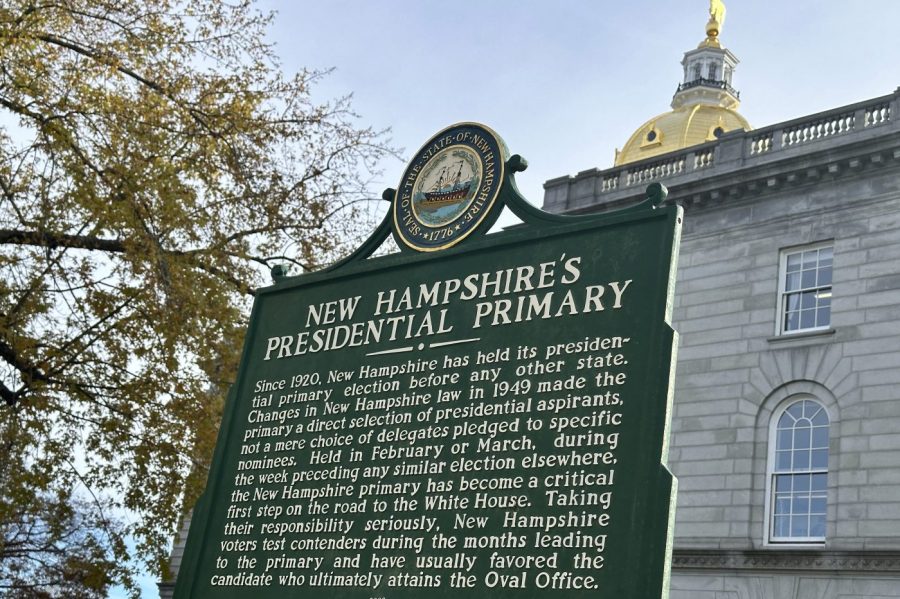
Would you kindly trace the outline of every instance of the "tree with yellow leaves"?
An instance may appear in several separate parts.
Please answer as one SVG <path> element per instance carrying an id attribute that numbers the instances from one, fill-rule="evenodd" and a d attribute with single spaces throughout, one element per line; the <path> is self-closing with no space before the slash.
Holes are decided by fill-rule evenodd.
<path id="1" fill-rule="evenodd" d="M 221 409 L 220 391 L 232 380 L 251 294 L 274 263 L 292 263 L 309 270 L 336 255 L 356 227 L 355 209 L 373 165 L 388 151 L 383 134 L 358 125 L 345 100 L 316 104 L 309 93 L 321 71 L 284 76 L 264 34 L 272 16 L 259 13 L 249 1 L 193 0 L 8 0 L 0 5 L 0 596 L 104 596 L 110 584 L 129 582 L 137 560 L 163 567 L 166 545 L 181 510 L 192 502 L 203 483 Z"/>

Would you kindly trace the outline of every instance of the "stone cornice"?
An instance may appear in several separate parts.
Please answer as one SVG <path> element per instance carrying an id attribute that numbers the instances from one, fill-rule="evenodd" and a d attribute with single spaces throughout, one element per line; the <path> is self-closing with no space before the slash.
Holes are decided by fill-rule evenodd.
<path id="1" fill-rule="evenodd" d="M 900 576 L 900 551 L 867 551 L 861 550 L 845 551 L 823 550 L 819 551 L 807 549 L 800 550 L 782 549 L 758 550 L 727 550 L 675 549 L 672 564 L 673 571 L 708 570 L 796 571 L 811 572 L 855 572 L 880 573 Z"/>

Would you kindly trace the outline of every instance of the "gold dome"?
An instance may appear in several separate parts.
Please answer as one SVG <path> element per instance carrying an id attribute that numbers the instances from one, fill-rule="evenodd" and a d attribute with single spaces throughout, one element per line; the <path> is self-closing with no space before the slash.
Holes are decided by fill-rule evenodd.
<path id="1" fill-rule="evenodd" d="M 648 120 L 632 134 L 621 151 L 616 150 L 615 165 L 617 166 L 676 151 L 692 146 L 715 140 L 725 132 L 739 129 L 750 130 L 751 126 L 746 119 L 737 112 L 740 105 L 738 92 L 731 87 L 732 74 L 739 61 L 735 55 L 721 45 L 718 37 L 725 19 L 725 6 L 721 0 L 710 0 L 709 20 L 706 26 L 707 37 L 696 49 L 686 52 L 682 61 L 684 80 L 678 87 L 671 104 L 673 110 Z"/>
<path id="2" fill-rule="evenodd" d="M 733 109 L 707 104 L 695 104 L 682 106 L 671 111 L 650 119 L 634 132 L 621 151 L 617 151 L 615 162 L 616 166 L 675 151 L 691 146 L 714 140 L 722 133 L 738 129 L 751 130 L 750 126 L 746 119 Z"/>

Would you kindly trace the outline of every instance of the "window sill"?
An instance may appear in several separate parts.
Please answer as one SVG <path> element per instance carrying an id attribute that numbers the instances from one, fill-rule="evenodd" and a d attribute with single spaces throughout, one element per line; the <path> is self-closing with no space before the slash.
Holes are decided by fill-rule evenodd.
<path id="1" fill-rule="evenodd" d="M 788 551 L 797 550 L 820 549 L 824 548 L 826 544 L 826 540 L 818 541 L 768 541 L 763 544 L 763 549 L 774 550 L 783 550 Z"/>
<path id="2" fill-rule="evenodd" d="M 814 341 L 824 337 L 829 337 L 835 334 L 836 330 L 832 328 L 825 329 L 788 333 L 767 338 L 768 342 L 777 344 L 792 341 Z"/>

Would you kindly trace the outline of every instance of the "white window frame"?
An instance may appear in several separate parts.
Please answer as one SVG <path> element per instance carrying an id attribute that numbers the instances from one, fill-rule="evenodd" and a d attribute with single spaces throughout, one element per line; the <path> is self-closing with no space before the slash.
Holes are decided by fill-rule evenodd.
<path id="1" fill-rule="evenodd" d="M 785 320 L 786 312 L 785 307 L 786 297 L 787 265 L 788 257 L 795 254 L 828 248 L 832 248 L 832 283 L 828 285 L 830 294 L 833 289 L 834 240 L 828 240 L 807 245 L 785 248 L 780 251 L 779 260 L 778 286 L 776 303 L 775 336 L 787 336 L 804 333 L 830 330 L 832 326 L 833 314 L 829 312 L 829 320 L 827 324 L 785 331 Z M 811 287 L 806 289 L 815 289 Z"/>
<path id="2" fill-rule="evenodd" d="M 825 468 L 813 468 L 811 463 L 809 468 L 789 472 L 776 470 L 776 456 L 778 423 L 784 413 L 793 406 L 804 401 L 813 402 L 823 410 L 828 419 L 828 434 L 829 442 L 833 431 L 833 420 L 826 406 L 813 395 L 802 394 L 793 396 L 781 404 L 778 409 L 773 412 L 769 425 L 767 465 L 766 472 L 766 487 L 764 513 L 764 543 L 769 546 L 797 546 L 820 547 L 825 544 L 827 538 L 829 491 L 827 481 L 831 456 L 828 455 Z M 792 537 L 775 537 L 775 511 L 774 504 L 776 475 L 785 475 L 794 472 L 801 474 L 825 474 L 826 478 L 825 495 L 825 530 L 823 536 Z"/>

